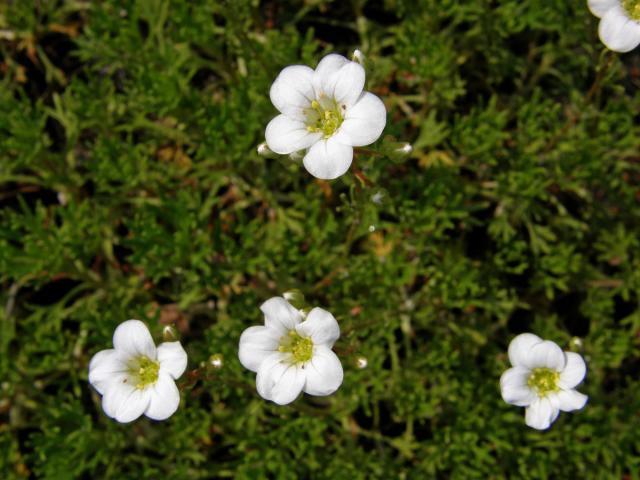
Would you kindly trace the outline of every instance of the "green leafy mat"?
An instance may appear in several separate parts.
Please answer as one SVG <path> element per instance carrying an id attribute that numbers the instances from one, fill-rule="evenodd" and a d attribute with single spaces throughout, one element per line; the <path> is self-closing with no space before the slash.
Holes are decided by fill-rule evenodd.
<path id="1" fill-rule="evenodd" d="M 0 9 L 0 467 L 3 478 L 146 478 L 335 479 L 640 478 L 640 315 L 637 303 L 640 286 L 640 55 L 608 52 L 597 39 L 597 22 L 583 1 L 514 0 L 328 1 L 24 1 L 1 2 Z M 314 65 L 329 51 L 349 56 L 355 47 L 366 53 L 367 88 L 383 99 L 389 113 L 385 134 L 413 144 L 413 154 L 404 160 L 358 153 L 351 171 L 334 182 L 317 181 L 294 161 L 262 158 L 255 151 L 275 110 L 268 97 L 270 85 L 283 67 L 294 64 Z M 255 391 L 254 374 L 242 368 L 237 358 L 238 337 L 246 327 L 261 323 L 260 303 L 291 288 L 300 288 L 311 304 L 333 312 L 343 332 L 335 348 L 345 367 L 344 385 L 330 398 L 303 397 L 286 408 L 263 401 Z M 103 415 L 97 394 L 87 383 L 88 362 L 94 353 L 110 346 L 114 328 L 129 317 L 144 320 L 158 340 L 165 324 L 176 323 L 192 369 L 219 353 L 225 362 L 204 381 L 183 377 L 181 409 L 164 423 L 141 420 L 122 426 Z M 549 431 L 539 432 L 524 426 L 523 410 L 503 403 L 497 381 L 509 365 L 505 349 L 515 335 L 528 330 L 584 355 L 589 369 L 581 391 L 590 396 L 585 410 L 561 415 Z"/>

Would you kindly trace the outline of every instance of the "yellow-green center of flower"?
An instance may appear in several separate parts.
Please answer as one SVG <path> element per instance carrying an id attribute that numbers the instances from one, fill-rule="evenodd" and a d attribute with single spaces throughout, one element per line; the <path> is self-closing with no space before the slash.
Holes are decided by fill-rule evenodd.
<path id="1" fill-rule="evenodd" d="M 559 391 L 558 382 L 560 375 L 557 371 L 545 367 L 533 369 L 528 379 L 527 383 L 530 388 L 535 389 L 537 393 L 540 397 L 544 397 L 550 393 Z"/>
<path id="2" fill-rule="evenodd" d="M 319 100 L 312 100 L 310 107 L 305 111 L 306 115 L 306 124 L 307 131 L 314 133 L 322 133 L 325 139 L 329 138 L 336 132 L 343 122 L 343 116 L 342 107 L 333 100 L 323 97 Z"/>
<path id="3" fill-rule="evenodd" d="M 622 0 L 623 7 L 631 19 L 635 20 L 640 22 L 640 0 Z"/>
<path id="4" fill-rule="evenodd" d="M 160 366 L 158 362 L 152 360 L 146 356 L 137 357 L 131 360 L 128 365 L 128 372 L 132 383 L 134 383 L 136 388 L 141 390 L 156 383 Z"/>
<path id="5" fill-rule="evenodd" d="M 295 363 L 304 363 L 312 359 L 313 351 L 313 344 L 312 339 L 300 336 L 297 332 L 292 330 L 280 339 L 280 344 L 277 350 L 284 353 L 291 353 L 292 356 Z"/>

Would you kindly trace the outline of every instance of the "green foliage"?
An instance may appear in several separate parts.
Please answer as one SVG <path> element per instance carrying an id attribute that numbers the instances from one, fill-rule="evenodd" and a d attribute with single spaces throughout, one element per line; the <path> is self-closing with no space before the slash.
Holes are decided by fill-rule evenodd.
<path id="1" fill-rule="evenodd" d="M 451 0 L 190 2 L 161 0 L 78 2 L 3 2 L 0 7 L 0 465 L 4 478 L 329 478 L 333 479 L 404 478 L 639 478 L 640 339 L 640 156 L 638 53 L 621 56 L 604 50 L 585 2 Z M 412 156 L 404 160 L 358 151 L 351 172 L 334 182 L 316 181 L 294 161 L 262 159 L 255 150 L 274 111 L 267 92 L 281 68 L 296 63 L 315 65 L 327 51 L 347 55 L 358 46 L 367 56 L 368 88 L 384 99 L 389 114 L 385 134 L 415 144 Z M 236 344 L 244 328 L 261 322 L 260 303 L 291 288 L 299 288 L 311 303 L 334 313 L 343 331 L 336 348 L 345 368 L 344 385 L 328 398 L 304 397 L 284 408 L 259 399 L 252 374 L 239 365 Z M 215 353 L 223 354 L 224 368 L 181 379 L 182 407 L 167 422 L 156 423 L 144 418 L 124 426 L 103 415 L 98 394 L 86 383 L 90 356 L 110 346 L 114 327 L 130 317 L 144 320 L 159 340 L 163 324 L 176 322 L 193 370 Z M 580 390 L 591 397 L 584 411 L 562 415 L 548 432 L 533 431 L 524 425 L 523 410 L 502 402 L 497 379 L 508 366 L 506 348 L 513 335 L 528 330 L 586 356 L 589 372 Z M 358 370 L 355 360 L 364 355 L 369 367 Z"/>

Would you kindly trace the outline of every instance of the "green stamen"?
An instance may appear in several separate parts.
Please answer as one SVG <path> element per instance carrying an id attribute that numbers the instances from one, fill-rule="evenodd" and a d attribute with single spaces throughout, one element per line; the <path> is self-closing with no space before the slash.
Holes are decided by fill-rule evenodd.
<path id="1" fill-rule="evenodd" d="M 550 393 L 559 391 L 558 382 L 560 376 L 559 372 L 553 370 L 545 367 L 533 369 L 530 375 L 527 383 L 530 388 L 535 389 L 537 393 L 540 397 L 544 397 Z"/>
<path id="2" fill-rule="evenodd" d="M 307 131 L 314 133 L 322 133 L 325 139 L 329 138 L 336 132 L 343 122 L 342 107 L 333 100 L 329 100 L 322 98 L 320 102 L 317 100 L 312 100 L 310 108 L 306 110 L 307 120 Z"/>
<path id="3" fill-rule="evenodd" d="M 640 0 L 622 0 L 623 7 L 631 19 L 635 20 L 640 22 Z"/>
<path id="4" fill-rule="evenodd" d="M 313 344 L 312 339 L 300 336 L 297 332 L 292 330 L 288 334 L 287 336 L 283 336 L 280 340 L 280 344 L 277 350 L 284 353 L 291 353 L 292 356 L 295 363 L 304 363 L 308 361 L 312 358 L 313 350 Z"/>
<path id="5" fill-rule="evenodd" d="M 145 356 L 141 356 L 133 359 L 128 365 L 128 372 L 132 381 L 135 385 L 136 388 L 141 390 L 151 385 L 155 384 L 158 378 L 159 367 L 159 363 Z"/>

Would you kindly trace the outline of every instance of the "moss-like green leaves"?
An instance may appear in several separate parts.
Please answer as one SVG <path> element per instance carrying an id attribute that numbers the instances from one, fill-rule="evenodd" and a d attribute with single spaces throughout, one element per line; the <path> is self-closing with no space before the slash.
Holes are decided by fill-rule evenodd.
<path id="1" fill-rule="evenodd" d="M 637 56 L 604 52 L 586 2 L 443 0 L 366 2 L 108 0 L 97 2 L 0 2 L 0 470 L 12 478 L 257 478 L 634 478 L 639 472 L 636 416 L 640 409 L 639 356 L 640 227 Z M 260 157 L 255 150 L 274 111 L 268 96 L 271 82 L 287 64 L 315 65 L 329 51 L 347 55 L 359 47 L 366 56 L 367 89 L 384 100 L 388 115 L 385 143 L 412 142 L 412 154 L 395 158 L 357 148 L 350 173 L 331 183 L 312 180 L 299 162 Z M 236 361 L 240 332 L 260 320 L 259 304 L 292 288 L 300 288 L 309 304 L 326 306 L 337 318 L 343 335 L 334 347 L 345 368 L 344 383 L 333 397 L 303 398 L 280 409 L 256 398 L 253 376 Z M 106 418 L 86 379 L 91 355 L 108 347 L 114 327 L 129 317 L 145 320 L 159 341 L 164 325 L 174 324 L 197 372 L 180 380 L 182 404 L 174 417 L 160 425 L 144 419 L 124 428 Z M 544 435 L 524 427 L 520 412 L 501 401 L 498 380 L 508 363 L 504 352 L 511 337 L 526 330 L 554 340 L 564 349 L 579 349 L 590 365 L 583 391 L 591 399 L 584 411 L 560 417 Z M 206 366 L 212 353 L 226 359 L 221 369 Z M 367 369 L 355 365 L 364 356 Z"/>

